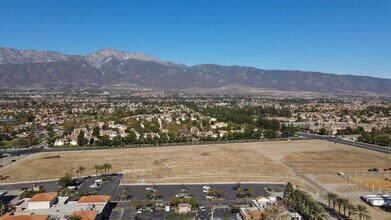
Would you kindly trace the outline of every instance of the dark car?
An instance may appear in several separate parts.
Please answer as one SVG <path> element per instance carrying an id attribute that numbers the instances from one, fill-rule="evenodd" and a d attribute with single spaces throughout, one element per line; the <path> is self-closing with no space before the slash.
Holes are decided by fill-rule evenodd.
<path id="1" fill-rule="evenodd" d="M 12 160 L 11 161 L 11 162 L 15 162 L 17 160 L 14 159 Z"/>
<path id="2" fill-rule="evenodd" d="M 372 172 L 378 172 L 380 171 L 376 168 L 371 169 L 374 171 Z"/>
<path id="3" fill-rule="evenodd" d="M 239 189 L 239 187 L 238 186 L 235 186 L 231 187 L 231 190 L 235 190 L 235 191 Z"/>

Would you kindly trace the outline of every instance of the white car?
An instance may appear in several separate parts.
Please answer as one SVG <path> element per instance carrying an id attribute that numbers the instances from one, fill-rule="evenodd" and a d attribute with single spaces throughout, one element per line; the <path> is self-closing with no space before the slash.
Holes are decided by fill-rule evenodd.
<path id="1" fill-rule="evenodd" d="M 206 198 L 209 199 L 215 199 L 215 196 L 211 195 L 207 195 Z"/>
<path id="2" fill-rule="evenodd" d="M 93 184 L 88 187 L 93 188 L 98 188 L 99 185 L 96 183 Z"/>
<path id="3" fill-rule="evenodd" d="M 102 183 L 104 181 L 101 179 L 97 179 L 93 182 L 98 183 Z"/>
<path id="4" fill-rule="evenodd" d="M 210 186 L 203 186 L 203 193 L 208 193 L 211 188 Z"/>
<path id="5" fill-rule="evenodd" d="M 200 206 L 199 209 L 204 212 L 205 210 L 206 212 L 206 210 L 204 206 Z"/>
<path id="6" fill-rule="evenodd" d="M 143 211 L 143 209 L 141 208 L 137 210 L 137 214 L 141 214 Z"/>

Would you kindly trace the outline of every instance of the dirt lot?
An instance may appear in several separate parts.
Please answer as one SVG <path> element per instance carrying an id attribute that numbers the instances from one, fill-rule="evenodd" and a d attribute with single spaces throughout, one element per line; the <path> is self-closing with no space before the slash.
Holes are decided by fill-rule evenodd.
<path id="1" fill-rule="evenodd" d="M 150 148 L 124 149 L 75 152 L 59 152 L 36 154 L 22 159 L 7 167 L 0 169 L 0 175 L 10 177 L 5 180 L 0 180 L 0 183 L 19 181 L 59 178 L 68 173 L 76 177 L 76 170 L 80 165 L 85 167 L 84 175 L 96 174 L 93 166 L 108 163 L 113 166 L 112 171 L 125 173 L 123 182 L 132 183 L 176 183 L 209 182 L 248 182 L 289 181 L 303 188 L 316 192 L 332 191 L 356 200 L 358 196 L 370 192 L 374 184 L 378 184 L 383 190 L 391 188 L 390 181 L 382 181 L 383 168 L 391 166 L 391 158 L 383 154 L 318 140 L 308 140 L 306 141 L 293 141 L 211 145 Z M 380 170 L 380 174 L 370 176 L 365 170 L 376 167 Z M 337 175 L 340 170 L 349 176 L 344 178 Z M 42 159 L 45 157 L 57 156 L 61 158 Z M 356 179 L 352 181 L 352 177 L 357 174 Z M 364 187 L 359 186 L 362 179 Z M 380 189 L 375 185 L 375 191 Z M 367 181 L 370 187 L 366 188 Z"/>
<path id="2" fill-rule="evenodd" d="M 391 166 L 390 161 L 385 157 L 379 154 L 322 141 L 312 140 L 308 141 L 291 141 L 212 145 L 125 149 L 73 152 L 59 152 L 36 154 L 20 160 L 0 170 L 0 175 L 11 177 L 0 182 L 8 182 L 57 178 L 69 173 L 76 176 L 76 170 L 78 166 L 85 166 L 84 175 L 96 174 L 93 166 L 109 162 L 113 167 L 113 171 L 120 171 L 125 172 L 124 182 L 168 182 L 217 182 L 256 181 L 291 181 L 300 185 L 305 183 L 300 177 L 306 173 L 324 174 L 323 178 L 329 178 L 329 183 L 334 178 L 340 178 L 334 174 L 340 171 L 347 172 L 361 172 L 369 167 L 378 167 Z M 43 159 L 44 157 L 57 155 L 61 158 Z"/>

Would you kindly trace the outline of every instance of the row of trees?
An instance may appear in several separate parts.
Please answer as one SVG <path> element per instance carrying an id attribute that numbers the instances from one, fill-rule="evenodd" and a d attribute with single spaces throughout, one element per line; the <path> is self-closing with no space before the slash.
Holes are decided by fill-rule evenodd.
<path id="1" fill-rule="evenodd" d="M 328 193 L 327 192 L 326 197 L 328 201 L 328 206 L 336 211 L 338 206 L 338 212 L 346 217 L 351 218 L 351 216 L 357 215 L 360 219 L 367 220 L 371 219 L 369 212 L 366 206 L 358 204 L 357 206 L 351 203 L 352 202 L 348 199 L 340 197 L 336 194 L 332 193 Z"/>
<path id="2" fill-rule="evenodd" d="M 96 174 L 104 172 L 104 174 L 108 174 L 110 171 L 111 168 L 112 170 L 112 165 L 107 163 L 102 164 L 104 165 L 95 165 L 94 168 L 96 172 Z"/>
<path id="3" fill-rule="evenodd" d="M 297 212 L 305 218 L 310 219 L 316 219 L 318 220 L 327 218 L 327 216 L 324 208 L 307 193 L 299 189 L 294 189 L 291 183 L 288 182 L 284 192 L 284 201 L 288 210 Z"/>
<path id="4" fill-rule="evenodd" d="M 363 142 L 374 144 L 377 144 L 387 146 L 391 145 L 391 137 L 390 139 L 391 133 L 391 127 L 389 126 L 379 129 L 375 128 L 374 128 L 369 132 L 363 132 L 359 138 L 358 137 L 358 141 Z"/>

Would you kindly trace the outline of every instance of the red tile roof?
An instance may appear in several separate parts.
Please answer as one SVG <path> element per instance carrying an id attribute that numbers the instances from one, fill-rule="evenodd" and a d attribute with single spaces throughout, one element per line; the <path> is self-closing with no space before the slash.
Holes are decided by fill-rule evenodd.
<path id="1" fill-rule="evenodd" d="M 20 215 L 16 216 L 12 215 L 4 215 L 0 217 L 0 220 L 47 220 L 49 216 L 50 215 Z"/>
<path id="2" fill-rule="evenodd" d="M 100 195 L 91 195 L 89 196 L 85 196 L 81 197 L 78 201 L 78 203 L 105 203 L 109 202 L 111 198 L 110 196 Z"/>
<path id="3" fill-rule="evenodd" d="M 28 202 L 38 202 L 47 201 L 51 201 L 57 197 L 57 193 L 41 193 L 34 195 L 30 200 L 29 198 Z"/>
<path id="4" fill-rule="evenodd" d="M 256 219 L 261 219 L 263 214 L 265 213 L 263 211 L 255 210 L 254 211 L 250 211 L 250 213 L 249 213 L 251 217 L 251 218 Z"/>
<path id="5" fill-rule="evenodd" d="M 73 215 L 77 216 L 81 218 L 81 220 L 95 220 L 97 215 L 98 215 L 98 211 L 96 210 L 89 211 L 85 210 L 83 211 L 77 211 L 73 212 Z"/>

